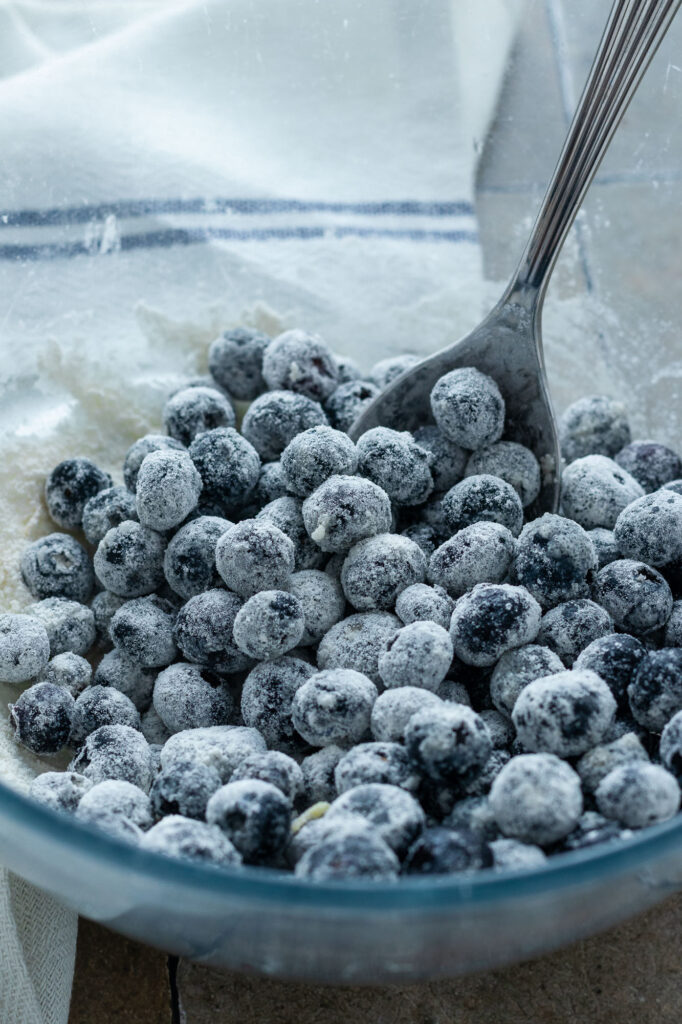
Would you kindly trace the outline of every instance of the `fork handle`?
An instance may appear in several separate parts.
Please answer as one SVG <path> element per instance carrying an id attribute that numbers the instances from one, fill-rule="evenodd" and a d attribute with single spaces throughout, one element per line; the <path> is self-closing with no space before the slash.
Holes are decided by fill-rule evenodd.
<path id="1" fill-rule="evenodd" d="M 682 0 L 615 0 L 564 145 L 519 265 L 506 292 L 505 300 L 518 302 L 538 313 L 556 260 L 589 186 L 616 129 L 648 66 L 676 13 Z"/>

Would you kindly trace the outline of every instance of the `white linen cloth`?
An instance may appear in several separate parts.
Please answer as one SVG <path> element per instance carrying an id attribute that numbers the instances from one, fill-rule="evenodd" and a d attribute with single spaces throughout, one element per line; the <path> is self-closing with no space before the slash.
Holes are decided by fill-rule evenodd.
<path id="1" fill-rule="evenodd" d="M 201 369 L 201 357 L 187 350 L 193 327 L 201 336 L 244 317 L 267 328 L 297 324 L 320 332 L 338 349 L 368 364 L 397 351 L 432 351 L 477 321 L 483 293 L 473 200 L 476 160 L 494 111 L 519 3 L 515 0 L 233 0 L 7 0 L 0 4 L 0 385 L 0 399 L 46 366 L 46 342 L 61 368 L 49 385 L 78 400 L 103 351 L 144 375 L 161 350 L 175 370 Z M 0 868 L 0 1024 L 66 1024 L 76 942 L 76 914 Z M 0 765 L 15 756 L 5 730 L 0 730 Z M 80 363 L 69 379 L 69 352 L 75 341 Z"/>

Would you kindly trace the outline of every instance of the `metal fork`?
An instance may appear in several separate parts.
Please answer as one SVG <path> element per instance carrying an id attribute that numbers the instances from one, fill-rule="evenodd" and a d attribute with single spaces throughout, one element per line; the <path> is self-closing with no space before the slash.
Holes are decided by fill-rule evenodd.
<path id="1" fill-rule="evenodd" d="M 433 385 L 441 376 L 458 367 L 475 366 L 495 379 L 505 399 L 507 412 L 506 436 L 531 448 L 542 466 L 542 486 L 538 499 L 528 511 L 530 517 L 558 508 L 560 484 L 560 456 L 556 423 L 549 396 L 542 347 L 541 320 L 543 301 L 558 254 L 615 131 L 682 0 L 615 0 L 554 172 L 517 269 L 497 305 L 471 333 L 399 376 L 356 420 L 350 434 L 356 440 L 365 430 L 381 425 L 407 430 L 431 420 L 429 397 Z"/>

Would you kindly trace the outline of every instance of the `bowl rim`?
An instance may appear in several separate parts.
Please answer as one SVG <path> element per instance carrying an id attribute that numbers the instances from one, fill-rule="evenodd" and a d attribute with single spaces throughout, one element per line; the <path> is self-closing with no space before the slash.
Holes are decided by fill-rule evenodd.
<path id="1" fill-rule="evenodd" d="M 139 848 L 59 811 L 42 805 L 0 781 L 0 815 L 50 839 L 55 845 L 83 856 L 94 855 L 106 868 L 144 880 L 189 891 L 215 900 L 238 899 L 281 904 L 284 909 L 314 906 L 340 912 L 394 911 L 449 911 L 505 901 L 600 881 L 604 878 L 629 873 L 682 848 L 682 812 L 668 820 L 633 833 L 629 838 L 555 855 L 539 868 L 477 872 L 470 874 L 431 876 L 400 876 L 397 881 L 383 882 L 358 879 L 321 883 L 295 877 L 292 873 L 254 866 L 224 867 L 191 863 Z"/>

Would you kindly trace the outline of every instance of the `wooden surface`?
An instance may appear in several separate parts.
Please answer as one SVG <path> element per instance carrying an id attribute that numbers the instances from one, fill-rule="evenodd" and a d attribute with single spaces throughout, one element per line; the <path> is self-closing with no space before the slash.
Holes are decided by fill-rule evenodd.
<path id="1" fill-rule="evenodd" d="M 613 930 L 543 958 L 501 970 L 460 979 L 386 989 L 315 986 L 274 981 L 206 968 L 186 962 L 169 961 L 165 956 L 86 921 L 81 922 L 70 1024 L 679 1024 L 682 1009 L 682 893 L 654 909 Z"/>

